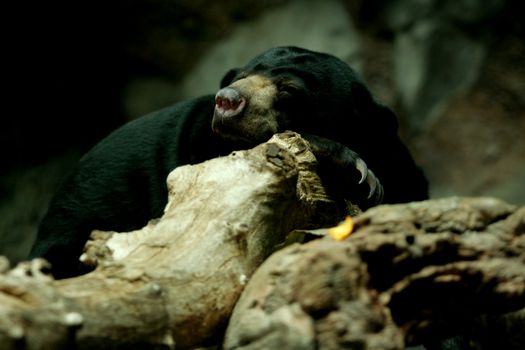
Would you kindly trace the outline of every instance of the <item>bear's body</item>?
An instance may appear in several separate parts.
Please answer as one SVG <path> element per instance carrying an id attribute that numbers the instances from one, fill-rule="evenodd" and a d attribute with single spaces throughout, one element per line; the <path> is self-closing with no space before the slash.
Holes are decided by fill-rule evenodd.
<path id="1" fill-rule="evenodd" d="M 75 275 L 83 272 L 78 259 L 92 229 L 125 231 L 141 228 L 151 219 L 160 217 L 167 202 L 166 178 L 170 171 L 181 165 L 197 163 L 266 141 L 273 133 L 290 130 L 304 134 L 315 146 L 321 159 L 336 166 L 326 174 L 341 173 L 345 183 L 357 184 L 355 165 L 362 159 L 373 172 L 360 168 L 362 184 L 357 187 L 366 186 L 370 206 L 378 203 L 384 194 L 384 201 L 392 203 L 424 199 L 428 196 L 426 181 L 397 135 L 397 121 L 389 109 L 377 103 L 348 66 L 335 57 L 298 48 L 286 47 L 272 49 L 258 56 L 242 69 L 233 70 L 227 73 L 216 96 L 210 95 L 179 103 L 126 124 L 111 134 L 86 154 L 55 196 L 41 225 L 30 257 L 43 257 L 51 261 L 53 274 L 59 278 Z"/>

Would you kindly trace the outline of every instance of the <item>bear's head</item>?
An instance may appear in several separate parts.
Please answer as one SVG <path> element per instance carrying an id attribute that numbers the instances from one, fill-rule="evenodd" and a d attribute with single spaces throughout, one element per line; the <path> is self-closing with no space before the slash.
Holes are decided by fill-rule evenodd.
<path id="1" fill-rule="evenodd" d="M 363 134 L 371 136 L 379 123 L 386 129 L 397 130 L 396 118 L 389 109 L 376 102 L 352 68 L 334 56 L 295 47 L 277 47 L 264 52 L 253 59 L 244 67 L 230 70 L 222 79 L 221 86 L 215 97 L 215 108 L 212 124 L 213 131 L 231 140 L 254 144 L 265 142 L 275 133 L 290 130 L 298 132 L 319 135 L 348 145 L 349 134 L 358 145 Z"/>

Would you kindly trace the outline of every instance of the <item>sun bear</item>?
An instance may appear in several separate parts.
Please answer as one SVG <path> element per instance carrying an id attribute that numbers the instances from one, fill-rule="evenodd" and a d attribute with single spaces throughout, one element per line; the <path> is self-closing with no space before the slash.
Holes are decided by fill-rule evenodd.
<path id="1" fill-rule="evenodd" d="M 78 260 L 92 229 L 119 231 L 123 232 L 141 228 L 151 219 L 160 217 L 167 202 L 166 178 L 170 171 L 181 165 L 198 163 L 267 141 L 273 134 L 289 130 L 297 132 L 310 142 L 320 163 L 320 175 L 328 190 L 338 194 L 348 193 L 364 208 L 383 202 L 390 203 L 427 199 L 427 184 L 424 176 L 414 162 L 409 152 L 398 137 L 396 117 L 390 109 L 376 101 L 364 84 L 347 64 L 334 56 L 295 47 L 276 47 L 268 50 L 257 56 L 241 68 L 235 68 L 225 74 L 216 95 L 209 95 L 178 103 L 125 124 L 105 138 L 84 156 L 53 198 L 46 215 L 42 221 L 30 257 L 43 257 L 51 262 L 53 275 L 58 278 L 70 277 L 86 272 Z"/>

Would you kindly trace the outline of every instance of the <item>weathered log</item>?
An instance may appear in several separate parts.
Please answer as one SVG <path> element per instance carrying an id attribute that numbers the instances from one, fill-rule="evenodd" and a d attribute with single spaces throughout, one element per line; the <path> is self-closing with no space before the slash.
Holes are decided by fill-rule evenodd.
<path id="1" fill-rule="evenodd" d="M 170 198 L 164 216 L 138 231 L 125 234 L 94 232 L 82 260 L 98 267 L 88 275 L 57 281 L 44 274 L 46 261 L 33 260 L 10 271 L 0 259 L 0 349 L 111 349 L 130 348 L 165 349 L 195 347 L 221 336 L 238 297 L 248 284 L 231 317 L 224 343 L 224 349 L 331 349 L 348 348 L 371 349 L 402 349 L 405 344 L 422 342 L 449 335 L 456 331 L 469 333 L 464 325 L 474 324 L 489 330 L 476 339 L 505 342 L 504 348 L 519 349 L 523 342 L 524 317 L 518 310 L 525 306 L 525 210 L 488 198 L 467 199 L 453 198 L 374 208 L 354 218 L 355 233 L 343 242 L 326 237 L 303 245 L 295 244 L 274 254 L 252 275 L 257 268 L 292 229 L 329 225 L 342 217 L 346 211 L 327 197 L 316 173 L 316 162 L 307 144 L 294 133 L 279 135 L 266 144 L 198 165 L 178 168 L 169 177 Z"/>
<path id="2" fill-rule="evenodd" d="M 292 229 L 322 223 L 336 222 L 342 213 L 327 196 L 315 172 L 316 161 L 307 143 L 296 134 L 286 133 L 274 137 L 267 143 L 247 151 L 241 151 L 197 165 L 177 168 L 168 176 L 169 202 L 162 218 L 139 230 L 124 235 L 107 232 L 95 232 L 82 259 L 88 263 L 97 264 L 97 269 L 86 275 L 64 280 L 54 280 L 41 272 L 45 262 L 37 259 L 0 275 L 0 349 L 109 349 L 130 348 L 165 349 L 194 347 L 209 341 L 223 329 L 237 299 L 253 272 Z"/>
<path id="3" fill-rule="evenodd" d="M 301 245 L 293 245 L 274 254 L 259 268 L 248 284 L 235 308 L 228 327 L 224 345 L 224 349 L 339 349 L 343 348 L 366 349 L 403 349 L 405 344 L 425 342 L 460 333 L 479 337 L 469 340 L 486 341 L 478 335 L 485 332 L 484 337 L 500 342 L 500 348 L 522 348 L 525 326 L 523 315 L 514 314 L 510 334 L 497 334 L 501 329 L 487 329 L 477 334 L 469 334 L 473 325 L 480 325 L 480 320 L 497 317 L 505 313 L 525 307 L 525 208 L 518 208 L 491 198 L 450 198 L 408 204 L 378 206 L 354 218 L 355 233 L 344 241 L 336 241 L 328 237 Z"/>

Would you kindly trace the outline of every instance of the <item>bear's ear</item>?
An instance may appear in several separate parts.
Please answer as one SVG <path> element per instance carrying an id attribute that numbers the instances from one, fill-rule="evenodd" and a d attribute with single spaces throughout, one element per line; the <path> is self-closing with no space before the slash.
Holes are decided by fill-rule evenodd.
<path id="1" fill-rule="evenodd" d="M 225 74 L 221 80 L 220 85 L 220 87 L 221 89 L 231 84 L 236 75 L 240 72 L 240 69 L 236 68 L 232 68 L 234 69 L 231 69 Z"/>

